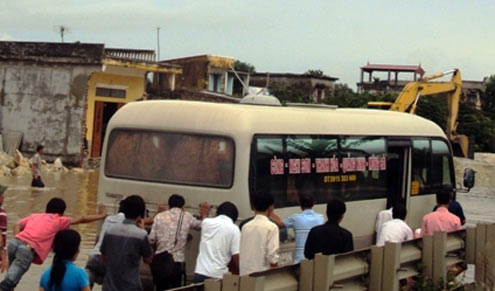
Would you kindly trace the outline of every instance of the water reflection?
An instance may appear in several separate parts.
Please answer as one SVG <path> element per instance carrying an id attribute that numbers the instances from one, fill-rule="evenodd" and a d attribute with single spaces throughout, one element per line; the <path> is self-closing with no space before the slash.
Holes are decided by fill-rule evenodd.
<path id="1" fill-rule="evenodd" d="M 43 179 L 47 187 L 42 189 L 35 189 L 30 186 L 31 180 L 31 176 L 13 177 L 0 177 L 0 183 L 9 187 L 9 189 L 5 194 L 4 207 L 8 216 L 8 229 L 7 240 L 11 239 L 13 234 L 12 231 L 14 223 L 32 213 L 44 212 L 47 202 L 54 197 L 59 197 L 65 200 L 67 204 L 67 209 L 65 215 L 73 217 L 97 213 L 97 196 L 98 172 L 94 171 L 72 172 L 66 173 L 58 173 L 44 174 Z M 96 231 L 99 226 L 98 222 L 76 225 L 72 228 L 76 230 L 82 235 L 81 251 L 76 262 L 77 265 L 84 266 L 89 252 L 93 247 L 96 236 Z M 37 265 L 33 265 L 21 281 L 16 290 L 37 290 L 39 279 L 43 270 L 51 265 L 52 254 L 46 260 L 42 266 Z M 3 280 L 3 274 L 0 276 Z"/>

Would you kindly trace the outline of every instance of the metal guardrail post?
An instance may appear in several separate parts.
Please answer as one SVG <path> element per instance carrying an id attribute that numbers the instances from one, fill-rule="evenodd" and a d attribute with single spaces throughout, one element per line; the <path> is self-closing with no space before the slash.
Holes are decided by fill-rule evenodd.
<path id="1" fill-rule="evenodd" d="M 490 290 L 494 290 L 495 284 L 495 223 L 487 225 L 486 237 L 485 254 L 486 254 L 485 259 L 485 286 Z"/>
<path id="2" fill-rule="evenodd" d="M 204 281 L 204 290 L 207 291 L 222 291 L 222 281 L 214 279 L 209 279 Z"/>
<path id="3" fill-rule="evenodd" d="M 333 275 L 333 271 L 335 267 L 335 255 L 326 256 L 320 253 L 315 255 L 314 262 L 314 280 L 313 291 L 328 291 L 330 287 L 334 284 Z"/>
<path id="4" fill-rule="evenodd" d="M 446 282 L 446 250 L 447 232 L 435 232 L 433 236 L 433 274 L 432 278 L 435 283 L 443 282 L 444 285 Z"/>
<path id="5" fill-rule="evenodd" d="M 369 291 L 382 291 L 382 281 L 383 271 L 382 273 L 383 264 L 384 248 L 373 245 L 371 248 L 371 258 L 369 278 Z"/>
<path id="6" fill-rule="evenodd" d="M 314 266 L 314 261 L 305 259 L 300 261 L 300 266 L 299 287 L 299 291 L 313 291 Z"/>
<path id="7" fill-rule="evenodd" d="M 466 235 L 465 254 L 466 252 L 465 260 L 467 264 L 473 264 L 475 263 L 476 251 L 476 228 L 474 227 L 467 227 L 466 230 Z"/>
<path id="8" fill-rule="evenodd" d="M 475 282 L 478 284 L 483 284 L 485 281 L 485 254 L 486 236 L 487 224 L 478 224 L 476 228 L 476 244 L 475 267 Z"/>
<path id="9" fill-rule="evenodd" d="M 423 269 L 423 274 L 424 276 L 432 278 L 433 274 L 433 236 L 429 235 L 424 235 L 422 238 L 423 245 L 422 252 L 422 259 L 424 270 Z"/>
<path id="10" fill-rule="evenodd" d="M 387 242 L 384 247 L 383 266 L 382 289 L 380 290 L 387 291 L 394 291 L 398 290 L 398 272 L 400 265 L 400 259 L 401 243 L 391 243 Z"/>
<path id="11" fill-rule="evenodd" d="M 223 277 L 222 291 L 238 291 L 239 289 L 239 277 L 238 275 L 226 274 Z"/>
<path id="12" fill-rule="evenodd" d="M 247 275 L 248 276 L 244 276 L 240 277 L 240 286 L 239 291 L 263 291 L 264 289 L 264 283 L 265 277 L 251 277 Z"/>

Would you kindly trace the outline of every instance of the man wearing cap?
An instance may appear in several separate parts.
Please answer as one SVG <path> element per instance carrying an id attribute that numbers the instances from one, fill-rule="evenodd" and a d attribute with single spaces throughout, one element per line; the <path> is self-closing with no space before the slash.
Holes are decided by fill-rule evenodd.
<path id="1" fill-rule="evenodd" d="M 0 265 L 0 269 L 2 273 L 8 268 L 8 263 L 6 259 L 6 245 L 7 223 L 7 215 L 3 207 L 2 207 L 4 200 L 4 194 L 8 187 L 4 186 L 0 184 L 0 229 L 1 233 L 0 254 L 0 258 L 1 262 Z"/>

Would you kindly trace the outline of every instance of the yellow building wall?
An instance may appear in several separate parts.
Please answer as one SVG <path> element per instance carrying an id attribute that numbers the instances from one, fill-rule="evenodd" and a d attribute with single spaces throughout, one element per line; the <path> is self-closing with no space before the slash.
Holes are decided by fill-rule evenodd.
<path id="1" fill-rule="evenodd" d="M 141 77 L 109 74 L 102 72 L 92 73 L 89 81 L 88 98 L 88 105 L 86 119 L 86 128 L 87 126 L 86 138 L 88 141 L 88 145 L 92 145 L 93 129 L 94 119 L 95 101 L 99 101 L 119 103 L 126 103 L 134 101 L 142 97 L 145 90 L 145 76 Z M 126 98 L 104 97 L 95 96 L 97 84 L 105 84 L 112 85 L 127 86 Z"/>

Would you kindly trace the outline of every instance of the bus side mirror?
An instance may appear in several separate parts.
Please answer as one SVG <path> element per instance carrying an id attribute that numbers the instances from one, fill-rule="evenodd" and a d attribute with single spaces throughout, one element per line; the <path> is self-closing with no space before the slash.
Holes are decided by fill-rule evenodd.
<path id="1" fill-rule="evenodd" d="M 469 168 L 466 168 L 464 171 L 464 178 L 463 182 L 464 188 L 465 188 L 469 191 L 470 189 L 474 187 L 475 183 L 475 173 L 476 173 L 473 169 Z"/>

